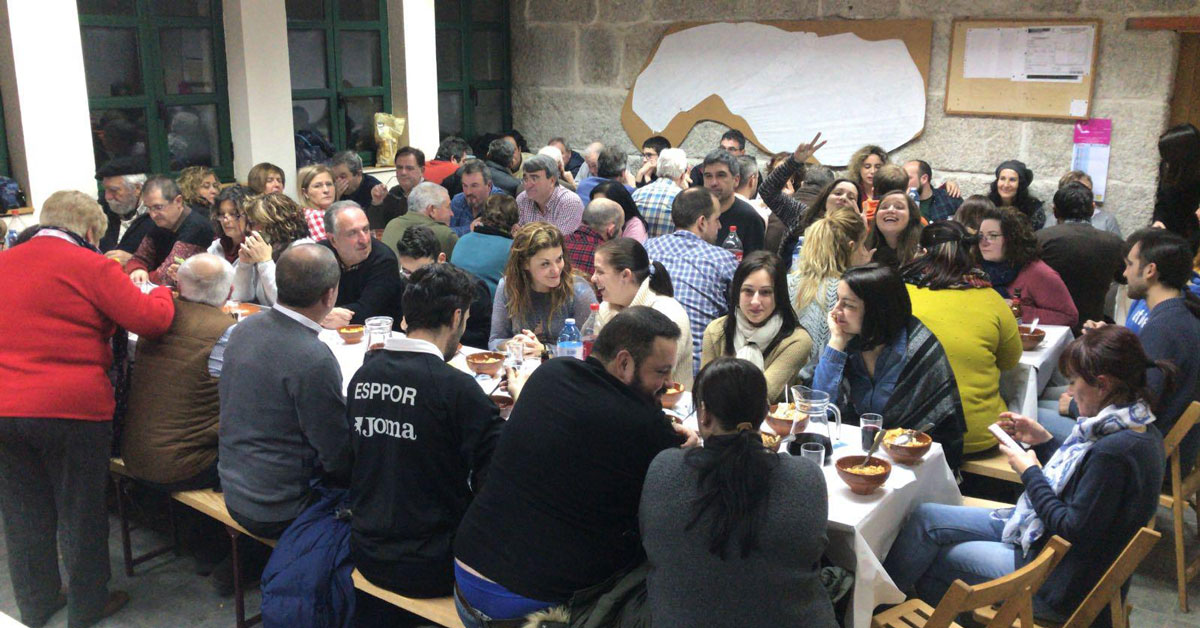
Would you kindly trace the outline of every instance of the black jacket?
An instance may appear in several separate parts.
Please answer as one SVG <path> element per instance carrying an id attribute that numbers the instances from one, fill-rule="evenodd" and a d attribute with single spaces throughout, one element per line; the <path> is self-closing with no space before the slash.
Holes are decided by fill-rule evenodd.
<path id="1" fill-rule="evenodd" d="M 107 223 L 107 227 L 99 247 L 101 251 L 120 250 L 131 254 L 135 252 L 143 239 L 155 225 L 149 216 L 148 212 L 134 218 L 124 234 L 118 239 L 120 233 L 121 217 L 110 209 L 106 203 L 102 203 Z"/>
<path id="2" fill-rule="evenodd" d="M 493 184 L 515 198 L 520 191 L 521 182 L 516 179 L 507 168 L 492 161 L 484 161 L 489 169 L 493 180 Z"/>
<path id="3" fill-rule="evenodd" d="M 393 318 L 393 329 L 399 329 L 403 315 L 401 301 L 404 285 L 400 276 L 398 260 L 388 247 L 376 239 L 371 239 L 371 251 L 365 260 L 352 268 L 341 267 L 341 275 L 336 305 L 353 311 L 352 323 L 361 324 L 367 318 L 377 316 L 389 316 Z M 336 251 L 329 240 L 325 239 L 317 243 L 330 249 L 337 256 Z"/>
<path id="4" fill-rule="evenodd" d="M 660 451 L 683 443 L 657 402 L 645 398 L 607 372 L 599 361 L 591 357 L 584 361 L 564 357 L 544 362 L 528 380 L 498 443 L 486 485 L 473 502 L 461 524 L 455 544 L 455 557 L 517 595 L 554 603 L 563 603 L 576 591 L 598 584 L 641 558 L 641 542 L 637 516 L 642 487 L 650 463 Z"/>
<path id="5" fill-rule="evenodd" d="M 351 380 L 346 400 L 354 462 L 350 493 L 352 513 L 351 559 L 369 580 L 389 590 L 411 597 L 436 597 L 449 595 L 453 587 L 453 540 L 460 521 L 476 492 L 486 478 L 490 460 L 504 423 L 498 409 L 472 377 L 446 364 L 440 357 L 425 352 L 389 350 L 373 351 Z"/>

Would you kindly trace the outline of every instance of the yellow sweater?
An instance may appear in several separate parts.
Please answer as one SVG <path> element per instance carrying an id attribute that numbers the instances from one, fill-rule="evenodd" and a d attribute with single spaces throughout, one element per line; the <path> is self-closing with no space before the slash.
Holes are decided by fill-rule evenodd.
<path id="1" fill-rule="evenodd" d="M 1004 301 L 995 290 L 988 288 L 931 290 L 908 285 L 913 314 L 935 334 L 945 351 L 957 382 L 967 425 L 967 432 L 964 437 L 964 453 L 976 453 L 994 446 L 996 442 L 987 429 L 1007 407 L 999 394 L 999 372 L 1016 367 L 1023 352 L 1015 318 Z"/>
<path id="2" fill-rule="evenodd" d="M 768 400 L 772 404 L 783 396 L 784 389 L 797 375 L 799 371 L 807 362 L 812 344 L 811 336 L 801 327 L 797 326 L 791 335 L 779 342 L 774 349 L 764 356 L 764 373 L 767 383 Z M 724 327 L 727 316 L 722 316 L 712 321 L 705 329 L 702 345 L 701 368 L 724 354 L 725 341 Z"/>

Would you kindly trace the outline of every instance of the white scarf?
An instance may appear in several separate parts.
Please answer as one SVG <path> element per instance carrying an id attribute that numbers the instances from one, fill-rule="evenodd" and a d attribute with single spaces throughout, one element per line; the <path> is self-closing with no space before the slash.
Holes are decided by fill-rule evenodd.
<path id="1" fill-rule="evenodd" d="M 1056 495 L 1061 495 L 1062 489 L 1077 469 L 1085 454 L 1102 437 L 1124 430 L 1147 425 L 1156 419 L 1145 402 L 1140 400 L 1127 406 L 1110 405 L 1103 409 L 1094 417 L 1080 417 L 1071 433 L 1043 468 L 1043 473 Z M 1015 507 L 996 511 L 996 515 L 1006 521 L 1002 534 L 1002 541 L 1020 546 L 1024 555 L 1028 555 L 1030 548 L 1045 533 L 1045 526 L 1034 509 L 1027 493 L 1022 494 Z"/>
<path id="2" fill-rule="evenodd" d="M 736 312 L 736 331 L 733 341 L 735 352 L 735 357 L 749 361 L 762 370 L 764 369 L 764 357 L 763 352 L 778 334 L 782 326 L 781 316 L 776 312 L 763 324 L 757 327 L 750 323 L 739 308 Z"/>

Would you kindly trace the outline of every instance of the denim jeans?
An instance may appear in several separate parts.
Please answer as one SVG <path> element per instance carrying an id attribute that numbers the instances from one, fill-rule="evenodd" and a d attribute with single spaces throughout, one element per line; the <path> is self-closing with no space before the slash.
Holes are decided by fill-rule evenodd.
<path id="1" fill-rule="evenodd" d="M 1074 419 L 1060 415 L 1057 407 L 1052 409 L 1040 407 L 1038 412 L 1037 421 L 1061 443 L 1066 441 L 1076 425 L 1077 421 Z"/>
<path id="2" fill-rule="evenodd" d="M 1017 547 L 1000 541 L 1004 522 L 993 517 L 990 509 L 925 503 L 917 508 L 902 528 L 884 563 L 884 567 L 896 585 L 907 594 L 913 593 L 935 607 L 955 579 L 961 579 L 968 584 L 979 584 L 1011 573 L 1026 563 Z"/>

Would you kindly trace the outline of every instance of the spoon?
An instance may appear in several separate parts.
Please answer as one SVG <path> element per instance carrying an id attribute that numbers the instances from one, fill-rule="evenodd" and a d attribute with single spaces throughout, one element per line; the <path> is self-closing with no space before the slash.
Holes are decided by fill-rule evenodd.
<path id="1" fill-rule="evenodd" d="M 917 428 L 916 430 L 908 431 L 898 437 L 895 442 L 896 445 L 905 445 L 915 439 L 917 434 L 921 434 L 926 432 L 934 426 L 934 423 L 930 422 Z"/>
<path id="2" fill-rule="evenodd" d="M 860 463 L 850 468 L 851 469 L 862 467 L 864 467 L 882 443 L 885 430 L 879 430 L 876 435 L 874 440 L 866 455 Z"/>
<path id="3" fill-rule="evenodd" d="M 1041 317 L 1035 317 L 1035 318 L 1030 326 L 1029 334 L 1033 334 L 1037 329 Z"/>

